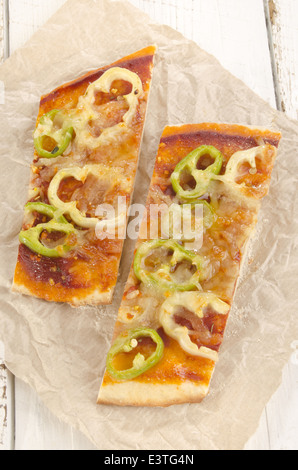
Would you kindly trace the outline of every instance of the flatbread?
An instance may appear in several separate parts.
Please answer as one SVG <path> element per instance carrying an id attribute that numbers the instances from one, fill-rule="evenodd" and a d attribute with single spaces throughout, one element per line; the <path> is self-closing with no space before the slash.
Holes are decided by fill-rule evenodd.
<path id="1" fill-rule="evenodd" d="M 69 303 L 74 306 L 106 304 L 111 303 L 117 279 L 124 238 L 118 235 L 126 230 L 127 212 L 132 195 L 143 133 L 152 75 L 155 50 L 155 46 L 150 46 L 99 69 L 88 73 L 81 77 L 54 90 L 41 98 L 34 139 L 35 151 L 31 171 L 30 187 L 20 239 L 19 249 L 13 284 L 13 291 L 51 301 Z M 115 235 L 114 240 L 105 236 L 106 221 L 113 222 Z M 111 210 L 107 213 L 103 210 L 106 206 Z"/>
<path id="2" fill-rule="evenodd" d="M 107 358 L 107 365 L 98 395 L 98 403 L 131 406 L 167 406 L 180 403 L 199 402 L 207 395 L 223 339 L 248 241 L 254 233 L 261 201 L 268 193 L 271 175 L 281 134 L 264 129 L 239 125 L 209 123 L 165 127 L 162 134 L 148 196 L 145 214 L 141 226 L 133 261 L 116 321 L 112 345 Z M 177 223 L 187 207 L 193 209 L 197 207 L 201 208 L 201 219 L 195 219 L 194 229 L 186 233 L 185 226 Z M 163 211 L 152 212 L 152 206 L 163 206 Z M 158 335 L 160 341 L 155 340 L 152 331 Z M 201 237 L 194 236 L 197 231 L 201 230 Z"/>

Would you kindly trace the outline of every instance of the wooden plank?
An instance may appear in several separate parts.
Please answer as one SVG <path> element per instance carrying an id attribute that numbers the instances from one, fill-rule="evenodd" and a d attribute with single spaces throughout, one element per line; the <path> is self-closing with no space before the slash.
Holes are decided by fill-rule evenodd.
<path id="1" fill-rule="evenodd" d="M 9 55 L 8 31 L 8 0 L 0 0 L 0 65 Z"/>
<path id="2" fill-rule="evenodd" d="M 65 0 L 9 0 L 9 39 L 10 55 L 18 48 L 24 45 L 37 29 L 45 23 L 57 10 L 60 7 L 67 1 Z"/>
<path id="3" fill-rule="evenodd" d="M 5 354 L 3 343 L 0 340 L 0 450 L 10 450 L 14 449 L 14 378 L 13 376 L 6 367 L 4 362 Z M 0 65 L 8 56 L 7 31 L 7 4 L 6 0 L 0 0 Z M 0 105 L 4 103 L 4 85 L 2 81 L 0 81 Z"/>
<path id="4" fill-rule="evenodd" d="M 294 119 L 298 119 L 298 88 L 297 84 L 298 70 L 298 4 L 297 0 L 265 0 L 270 18 L 273 47 L 273 52 L 276 69 L 276 77 L 278 90 L 280 94 L 280 106 L 282 110 Z"/>
<path id="5" fill-rule="evenodd" d="M 14 450 L 14 379 L 12 375 L 5 366 L 4 361 L 5 352 L 3 343 L 0 340 L 0 450 Z"/>
<path id="6" fill-rule="evenodd" d="M 2 63 L 4 59 L 4 1 L 2 0 L 0 0 L 0 13 L 1 11 L 0 18 L 0 63 Z"/>
<path id="7" fill-rule="evenodd" d="M 275 82 L 278 108 L 294 119 L 298 118 L 298 86 L 297 82 L 298 70 L 298 0 L 265 0 L 264 4 L 269 30 L 268 35 L 272 57 L 273 75 Z M 292 344 L 294 351 L 291 360 L 284 368 L 282 384 L 271 399 L 266 408 L 270 446 L 271 450 L 298 450 L 298 340 Z"/>
<path id="8" fill-rule="evenodd" d="M 271 105 L 276 106 L 274 86 L 272 78 L 271 61 L 268 43 L 263 4 L 261 0 L 183 0 L 129 0 L 135 6 L 146 12 L 154 21 L 163 23 L 176 29 L 189 39 L 193 40 L 202 48 L 219 59 L 222 65 L 259 95 Z"/>
<path id="9" fill-rule="evenodd" d="M 254 435 L 249 439 L 245 446 L 244 450 L 248 451 L 249 450 L 270 450 L 270 445 L 268 429 L 267 411 L 265 408 L 261 416 L 258 428 Z"/>
<path id="10" fill-rule="evenodd" d="M 52 414 L 42 402 L 36 393 L 29 386 L 20 380 L 16 380 L 15 410 L 16 422 L 15 450 L 95 450 L 95 448 L 83 434 L 67 425 Z"/>
<path id="11" fill-rule="evenodd" d="M 7 421 L 8 406 L 7 399 L 7 370 L 4 363 L 4 345 L 0 341 L 0 450 L 8 450 L 9 446 L 7 440 L 8 440 Z M 4 4 L 3 0 L 0 0 L 0 59 L 1 64 L 4 60 Z"/>
<path id="12" fill-rule="evenodd" d="M 298 450 L 298 408 L 297 404 L 298 388 L 298 363 L 292 359 L 284 369 L 283 374 L 283 379 L 282 384 L 276 392 L 266 407 L 268 424 L 270 448 L 272 450 Z"/>
<path id="13" fill-rule="evenodd" d="M 291 359 L 284 369 L 283 374 L 282 383 L 271 399 L 268 403 L 262 415 L 259 427 L 256 433 L 248 442 L 245 447 L 245 450 L 298 450 L 298 405 L 297 401 L 298 393 L 298 340 L 292 343 L 293 353 Z M 264 438 L 266 435 L 266 428 L 268 433 L 267 440 L 267 444 Z M 259 446 L 262 441 L 262 447 Z"/>

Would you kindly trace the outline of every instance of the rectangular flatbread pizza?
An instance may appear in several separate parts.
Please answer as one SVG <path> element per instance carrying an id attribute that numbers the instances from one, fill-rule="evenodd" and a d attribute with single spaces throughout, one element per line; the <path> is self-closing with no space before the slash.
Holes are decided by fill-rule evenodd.
<path id="1" fill-rule="evenodd" d="M 34 138 L 34 159 L 32 164 L 28 201 L 26 205 L 13 284 L 14 291 L 51 301 L 68 303 L 74 306 L 106 304 L 111 303 L 117 278 L 124 237 L 118 235 L 125 230 L 129 205 L 131 201 L 143 132 L 154 62 L 155 46 L 149 46 L 110 65 L 91 72 L 54 90 L 41 98 Z M 118 237 L 113 239 L 103 236 L 106 218 L 111 221 L 111 209 L 114 209 L 112 221 Z"/>
<path id="2" fill-rule="evenodd" d="M 218 357 L 248 241 L 254 231 L 262 198 L 268 193 L 271 175 L 281 135 L 265 129 L 236 125 L 204 123 L 198 124 L 165 127 L 161 138 L 145 211 L 138 238 L 131 268 L 117 318 L 111 347 L 107 354 L 106 366 L 98 397 L 98 403 L 132 406 L 167 406 L 180 403 L 199 402 L 206 396 Z"/>

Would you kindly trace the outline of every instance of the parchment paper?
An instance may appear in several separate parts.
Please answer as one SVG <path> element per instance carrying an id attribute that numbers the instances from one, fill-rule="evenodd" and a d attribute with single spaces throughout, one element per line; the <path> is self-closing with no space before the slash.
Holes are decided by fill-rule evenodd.
<path id="1" fill-rule="evenodd" d="M 81 430 L 99 449 L 114 450 L 156 449 L 160 450 L 241 449 L 256 429 L 264 407 L 281 382 L 282 370 L 292 353 L 291 342 L 298 339 L 297 305 L 298 301 L 297 276 L 298 269 L 297 228 L 298 123 L 273 109 L 221 66 L 217 60 L 175 31 L 165 26 L 154 24 L 147 16 L 125 1 L 93 0 L 70 0 L 61 9 L 28 43 L 0 67 L 0 78 L 5 84 L 5 104 L 0 105 L 1 198 L 0 339 L 4 342 L 7 365 L 14 374 L 32 386 L 52 412 L 62 420 Z M 73 309 L 67 305 L 54 304 L 10 293 L 17 254 L 18 240 L 29 181 L 29 168 L 33 153 L 32 135 L 38 110 L 40 95 L 63 83 L 153 43 L 158 46 L 154 75 L 134 200 L 141 203 L 145 201 L 161 132 L 165 125 L 208 121 L 249 124 L 281 130 L 283 136 L 269 194 L 263 202 L 256 234 L 249 250 L 209 395 L 201 404 L 181 405 L 164 409 L 126 408 L 95 405 L 121 296 L 132 258 L 133 242 L 126 241 L 114 303 L 107 307 Z"/>

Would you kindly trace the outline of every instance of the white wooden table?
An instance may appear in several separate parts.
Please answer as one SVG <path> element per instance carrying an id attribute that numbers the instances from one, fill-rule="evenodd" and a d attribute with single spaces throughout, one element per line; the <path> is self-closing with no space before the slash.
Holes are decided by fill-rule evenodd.
<path id="1" fill-rule="evenodd" d="M 155 21 L 169 25 L 196 42 L 208 52 L 217 57 L 224 67 L 241 79 L 253 90 L 273 106 L 285 112 L 291 117 L 298 119 L 298 0 L 130 0 L 130 2 L 144 11 Z M 0 450 L 95 450 L 93 446 L 83 435 L 61 422 L 46 409 L 35 392 L 5 369 L 5 353 L 0 343 Z M 284 371 L 282 384 L 264 410 L 258 430 L 246 445 L 246 450 L 298 450 L 298 339 L 293 344 L 293 354 Z M 23 45 L 30 37 L 66 0 L 0 0 L 0 63 L 19 47 Z"/>

